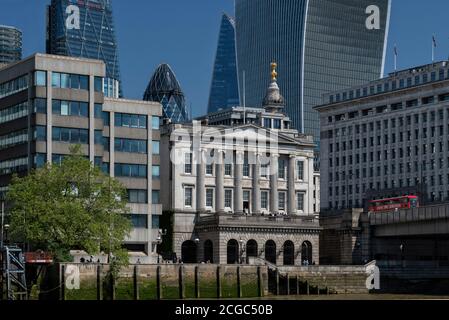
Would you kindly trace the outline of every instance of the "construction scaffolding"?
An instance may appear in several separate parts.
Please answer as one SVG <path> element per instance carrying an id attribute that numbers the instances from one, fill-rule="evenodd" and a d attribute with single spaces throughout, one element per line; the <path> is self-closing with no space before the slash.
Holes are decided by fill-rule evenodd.
<path id="1" fill-rule="evenodd" d="M 0 292 L 0 300 L 26 300 L 28 296 L 27 286 L 25 272 L 25 260 L 21 249 L 17 247 L 12 247 L 4 246 L 1 248 L 0 261 L 0 277 L 1 275 L 0 284 L 1 285 Z"/>

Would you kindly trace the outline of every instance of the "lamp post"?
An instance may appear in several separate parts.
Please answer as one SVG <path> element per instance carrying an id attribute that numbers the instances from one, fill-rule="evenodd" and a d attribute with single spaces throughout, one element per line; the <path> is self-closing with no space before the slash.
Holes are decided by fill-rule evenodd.
<path id="1" fill-rule="evenodd" d="M 165 229 L 164 231 L 160 230 L 158 232 L 158 237 L 156 239 L 156 244 L 157 262 L 159 265 L 160 261 L 160 255 L 158 251 L 159 247 L 159 245 L 163 243 L 162 237 L 166 235 L 167 231 Z"/>
<path id="2" fill-rule="evenodd" d="M 4 226 L 5 228 L 4 221 L 4 203 L 2 200 L 1 209 L 1 229 L 0 250 L 4 249 L 3 248 L 4 242 Z"/>
<path id="3" fill-rule="evenodd" d="M 196 251 L 195 253 L 196 257 L 195 261 L 196 259 L 196 263 L 198 263 L 198 251 L 200 240 L 198 236 L 194 239 L 194 241 L 196 245 Z"/>
<path id="4" fill-rule="evenodd" d="M 401 256 L 402 267 L 404 264 L 404 246 L 402 243 L 399 248 L 400 248 Z"/>

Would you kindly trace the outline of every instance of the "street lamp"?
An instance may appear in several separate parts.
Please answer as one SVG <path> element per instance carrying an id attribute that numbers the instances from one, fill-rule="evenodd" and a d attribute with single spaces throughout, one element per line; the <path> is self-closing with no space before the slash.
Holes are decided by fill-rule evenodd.
<path id="1" fill-rule="evenodd" d="M 165 236 L 167 232 L 166 230 L 162 231 L 163 230 L 159 230 L 158 233 L 158 237 L 156 239 L 156 244 L 157 262 L 159 265 L 160 261 L 160 255 L 158 251 L 159 247 L 160 243 L 161 245 L 163 241 L 162 238 L 162 236 Z"/>

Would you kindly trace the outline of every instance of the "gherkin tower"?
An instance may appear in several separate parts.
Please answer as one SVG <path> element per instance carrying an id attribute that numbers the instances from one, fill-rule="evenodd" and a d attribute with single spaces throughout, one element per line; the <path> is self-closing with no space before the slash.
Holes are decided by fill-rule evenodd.
<path id="1" fill-rule="evenodd" d="M 189 117 L 187 111 L 185 97 L 182 91 L 179 83 L 171 67 L 167 64 L 160 64 L 157 68 L 152 77 L 144 94 L 144 100 L 149 101 L 160 102 L 163 107 L 163 117 L 169 120 L 173 123 L 183 123 L 188 121 Z"/>

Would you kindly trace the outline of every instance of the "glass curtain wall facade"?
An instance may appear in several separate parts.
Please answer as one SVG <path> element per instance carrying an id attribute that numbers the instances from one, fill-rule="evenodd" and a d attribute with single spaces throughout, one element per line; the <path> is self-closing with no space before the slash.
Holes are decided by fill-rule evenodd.
<path id="1" fill-rule="evenodd" d="M 283 90 L 286 102 L 286 112 L 292 120 L 293 126 L 301 132 L 313 135 L 319 147 L 319 115 L 312 107 L 320 104 L 324 93 L 364 83 L 382 77 L 385 55 L 386 37 L 388 30 L 390 4 L 389 0 L 264 0 L 256 1 L 236 0 L 236 30 L 237 53 L 240 89 L 242 91 L 242 74 L 244 69 L 246 76 L 246 104 L 255 106 L 264 94 L 267 85 L 270 81 L 267 69 L 272 60 L 278 63 L 279 85 Z M 366 20 L 371 16 L 365 12 L 370 5 L 376 5 L 379 9 L 380 29 L 369 30 L 366 25 Z"/>
<path id="2" fill-rule="evenodd" d="M 13 27 L 0 25 L 0 67 L 7 64 L 16 62 L 22 60 L 22 32 L 18 29 Z"/>
<path id="3" fill-rule="evenodd" d="M 189 120 L 184 93 L 182 91 L 179 83 L 171 67 L 167 64 L 161 64 L 157 68 L 152 77 L 144 94 L 144 100 L 162 103 L 163 111 L 163 118 L 168 119 L 173 123 L 183 123 Z"/>
<path id="4" fill-rule="evenodd" d="M 223 13 L 221 24 L 217 50 L 216 54 L 208 107 L 208 113 L 218 111 L 218 110 L 240 105 L 237 71 L 235 36 L 235 19 Z"/>
<path id="5" fill-rule="evenodd" d="M 106 76 L 103 84 L 105 96 L 116 98 L 123 96 L 119 64 L 118 48 L 116 39 L 111 0 L 87 0 L 83 1 L 69 0 L 52 0 L 47 12 L 47 53 L 52 54 L 101 60 L 105 62 L 106 66 Z M 79 26 L 76 24 L 77 20 L 77 9 L 79 13 Z"/>

